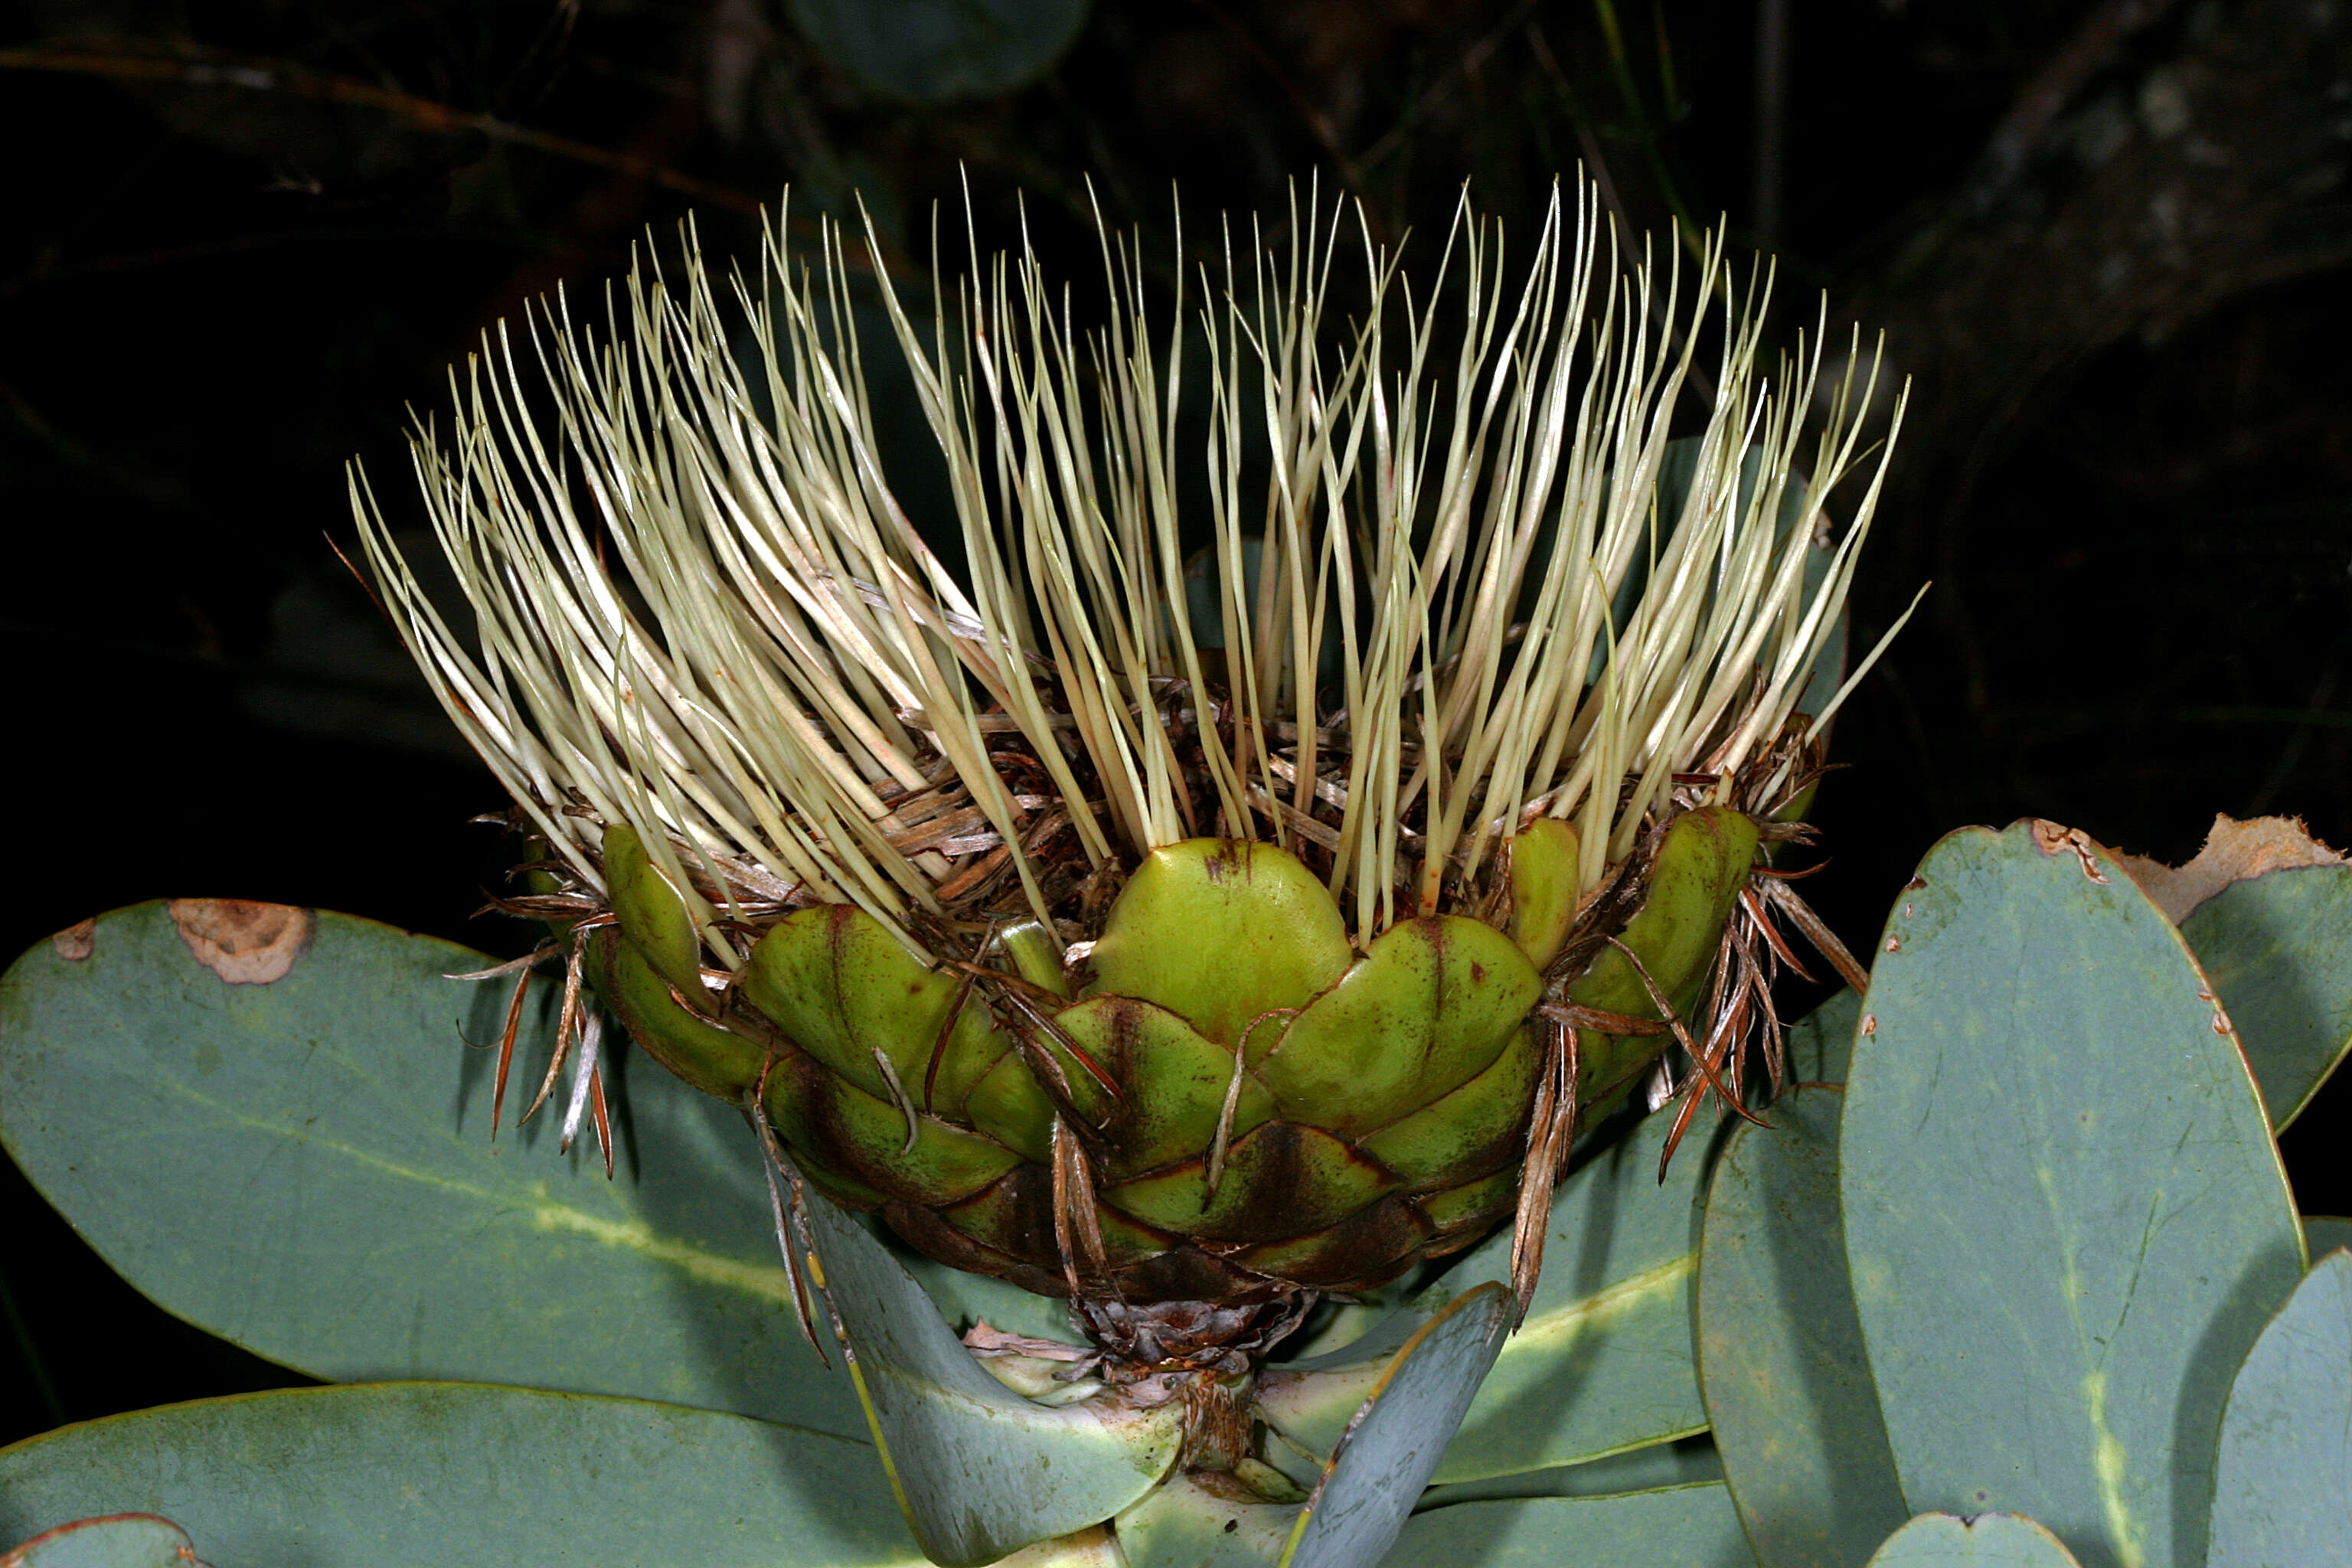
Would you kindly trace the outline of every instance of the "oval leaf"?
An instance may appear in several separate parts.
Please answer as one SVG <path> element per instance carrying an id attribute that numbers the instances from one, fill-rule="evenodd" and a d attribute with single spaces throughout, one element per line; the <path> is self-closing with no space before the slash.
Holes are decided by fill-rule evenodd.
<path id="1" fill-rule="evenodd" d="M 826 1290 L 869 1422 L 909 1522 L 933 1561 L 952 1565 L 987 1563 L 1019 1549 L 1108 1519 L 1143 1496 L 1168 1472 L 1181 1446 L 1181 1404 L 1135 1413 L 1093 1400 L 1048 1408 L 1013 1394 L 979 1367 L 913 1277 L 854 1218 L 814 1196 L 806 1207 Z"/>
<path id="2" fill-rule="evenodd" d="M 1964 1518 L 1947 1513 L 1924 1513 L 1900 1527 L 1868 1561 L 1868 1568 L 2079 1568 L 2075 1558 L 2053 1534 L 2030 1518 L 2011 1513 L 1992 1512 Z"/>
<path id="3" fill-rule="evenodd" d="M 0 1139 L 52 1205 L 134 1286 L 174 1313 L 279 1363 L 331 1381 L 442 1376 L 651 1397 L 777 1419 L 862 1440 L 866 1424 L 847 1379 L 800 1343 L 751 1136 L 734 1112 L 639 1059 L 611 1053 L 618 1124 L 617 1176 L 606 1180 L 590 1139 L 559 1157 L 551 1115 L 492 1141 L 490 1049 L 505 1021 L 511 980 L 449 981 L 491 962 L 468 950 L 343 915 L 299 911 L 309 939 L 274 979 L 231 981 L 204 957 L 186 903 L 142 905 L 99 918 L 75 959 L 46 942 L 0 978 Z M 517 1077 L 537 1073 L 553 1028 L 558 986 L 534 980 L 526 994 Z"/>
<path id="4" fill-rule="evenodd" d="M 1785 1031 L 1790 1081 L 1796 1084 L 1815 1083 L 1843 1085 L 1848 1074 L 1854 1037 L 1862 1013 L 1861 996 L 1849 988 L 1840 990 Z"/>
<path id="5" fill-rule="evenodd" d="M 1473 1501 L 1512 1499 L 1601 1497 L 1723 1481 L 1726 1476 L 1712 1437 L 1702 1435 L 1639 1448 L 1578 1464 L 1503 1477 L 1433 1487 L 1425 1491 L 1418 1507 L 1423 1510 Z"/>
<path id="6" fill-rule="evenodd" d="M 2180 926 L 2242 1041 L 2275 1130 L 2284 1130 L 2352 1047 L 2352 865 L 2284 868 L 2231 883 L 2193 909 Z"/>
<path id="7" fill-rule="evenodd" d="M 1841 1095 L 1834 1087 L 1812 1087 L 1780 1098 L 1769 1110 L 1770 1127 L 1739 1126 L 1714 1176 L 1701 1247 L 1697 1305 L 1700 1372 L 1706 1409 L 1735 1501 L 1759 1557 L 1774 1568 L 1858 1568 L 1907 1515 L 1867 1365 L 1844 1258 L 1836 1152 Z"/>
<path id="8" fill-rule="evenodd" d="M 127 1513 L 81 1520 L 56 1527 L 0 1555 L 0 1568 L 203 1568 L 188 1535 L 172 1521 L 151 1514 Z"/>
<path id="9" fill-rule="evenodd" d="M 1860 1321 L 1906 1502 L 1916 1510 L 2029 1511 L 2091 1563 L 2192 1568 L 2202 1550 L 2210 1493 L 2210 1452 L 2231 1370 L 2301 1274 L 2302 1237 L 2252 1079 L 2179 932 L 2111 858 L 2079 833 L 2038 822 L 1953 834 L 1933 850 L 1898 903 L 1877 957 L 1846 1095 L 1840 1151 L 1843 1220 Z"/>
<path id="10" fill-rule="evenodd" d="M 1487 1283 L 1461 1295 L 1419 1330 L 1397 1353 L 1347 1428 L 1319 1483 L 1297 1520 L 1281 1568 L 1375 1568 L 1395 1542 L 1494 1361 L 1517 1305 L 1510 1292 L 1499 1283 Z"/>
<path id="11" fill-rule="evenodd" d="M 2272 1568 L 2339 1561 L 2352 1546 L 2352 1252 L 2337 1250 L 2320 1259 L 2256 1342 L 2231 1387 L 2221 1426 L 2208 1568 Z"/>
<path id="12" fill-rule="evenodd" d="M 1299 1506 L 1248 1500 L 1231 1477 L 1214 1477 L 1215 1489 L 1192 1474 L 1175 1474 L 1118 1518 L 1116 1533 L 1125 1568 L 1265 1568 L 1277 1562 L 1290 1541 Z"/>
<path id="13" fill-rule="evenodd" d="M 1448 1483 L 1551 1468 L 1696 1433 L 1707 1423 L 1699 1394 L 1693 1335 L 1693 1296 L 1707 1163 L 1703 1139 L 1691 1137 L 1659 1182 L 1658 1162 L 1675 1114 L 1672 1107 L 1648 1117 L 1571 1174 L 1554 1196 L 1543 1274 L 1525 1318 L 1507 1342 L 1433 1479 Z M 1508 1279 L 1508 1228 L 1471 1253 L 1442 1287 L 1454 1290 L 1481 1277 Z"/>
<path id="14" fill-rule="evenodd" d="M 80 1424 L 0 1451 L 0 1539 L 16 1539 L 44 1523 L 119 1508 L 169 1514 L 221 1565 L 301 1564 L 303 1568 L 379 1568 L 394 1563 L 633 1564 L 649 1568 L 755 1562 L 793 1568 L 921 1568 L 869 1446 L 828 1436 L 677 1405 L 473 1384 L 422 1383 L 317 1387 L 204 1401 Z"/>
<path id="15" fill-rule="evenodd" d="M 1386 1568 L 1581 1568 L 1585 1565 L 1673 1564 L 1676 1568 L 1753 1568 L 1755 1561 L 1741 1535 L 1738 1518 L 1721 1484 L 1704 1484 L 1600 1498 L 1539 1499 L 1465 1502 L 1417 1514 L 1402 1534 Z"/>

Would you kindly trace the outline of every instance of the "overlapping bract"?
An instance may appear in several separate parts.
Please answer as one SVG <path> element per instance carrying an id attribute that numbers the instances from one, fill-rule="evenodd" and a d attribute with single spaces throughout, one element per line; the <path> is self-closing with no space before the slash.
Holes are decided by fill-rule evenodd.
<path id="1" fill-rule="evenodd" d="M 1517 1205 L 1532 1110 L 1554 1026 L 1537 1016 L 1569 931 L 1536 894 L 1574 846 L 1538 833 L 1513 846 L 1528 897 L 1515 933 L 1456 914 L 1402 921 L 1356 950 L 1328 889 L 1291 854 L 1250 841 L 1189 839 L 1147 856 L 1109 910 L 1102 935 L 1076 972 L 929 968 L 864 910 L 836 903 L 799 910 L 765 931 L 732 983 L 714 991 L 697 965 L 684 901 L 652 866 L 635 830 L 614 826 L 603 843 L 617 919 L 593 935 L 590 964 L 600 990 L 646 1048 L 690 1082 L 730 1099 L 756 1098 L 802 1171 L 836 1201 L 880 1211 L 902 1237 L 936 1258 L 1054 1295 L 1247 1302 L 1308 1289 L 1362 1289 L 1476 1239 Z M 1660 1016 L 1650 985 L 1690 1009 L 1759 844 L 1756 824 L 1737 813 L 1704 807 L 1677 816 L 1651 847 L 1647 900 L 1607 956 L 1565 984 L 1570 1002 L 1636 1019 Z M 1665 1045 L 1664 1036 L 1585 1029 L 1578 1054 L 1585 1103 L 1613 1104 Z"/>

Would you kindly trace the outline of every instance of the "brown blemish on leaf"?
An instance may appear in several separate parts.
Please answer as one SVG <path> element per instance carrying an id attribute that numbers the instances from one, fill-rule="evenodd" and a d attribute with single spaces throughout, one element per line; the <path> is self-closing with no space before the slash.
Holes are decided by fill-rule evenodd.
<path id="1" fill-rule="evenodd" d="M 2275 816 L 2240 821 L 2220 813 L 2197 857 L 2177 869 L 2143 857 L 2119 856 L 2121 865 L 2176 925 L 2195 908 L 2235 881 L 2260 877 L 2273 871 L 2343 864 L 2347 858 L 2310 836 L 2300 818 Z"/>
<path id="2" fill-rule="evenodd" d="M 2053 856 L 2062 852 L 2071 852 L 2076 857 L 2086 878 L 2095 883 L 2105 884 L 2109 879 L 2099 868 L 2094 853 L 2098 847 L 2082 831 L 2043 819 L 2032 819 L 2032 829 L 2037 849 L 2045 856 Z"/>
<path id="3" fill-rule="evenodd" d="M 80 962 L 88 959 L 94 950 L 95 921 L 94 918 L 85 920 L 55 934 L 52 939 L 53 945 L 59 957 L 70 962 Z"/>
<path id="4" fill-rule="evenodd" d="M 231 984 L 268 984 L 283 978 L 308 950 L 315 933 L 317 915 L 311 909 L 235 900 L 174 900 L 167 906 L 172 919 L 195 960 Z"/>
<path id="5" fill-rule="evenodd" d="M 1874 1014 L 1865 1014 L 1861 1022 L 1861 1032 L 1864 1037 L 1874 1037 L 1878 1024 Z"/>
<path id="6" fill-rule="evenodd" d="M 1885 945 L 1885 951 L 1889 953 L 1899 952 L 1901 946 L 1901 940 L 1899 935 L 1890 935 Z"/>

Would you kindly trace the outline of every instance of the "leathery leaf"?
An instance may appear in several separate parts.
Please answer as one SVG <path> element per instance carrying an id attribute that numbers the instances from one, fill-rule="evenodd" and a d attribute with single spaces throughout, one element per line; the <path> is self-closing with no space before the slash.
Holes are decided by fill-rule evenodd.
<path id="1" fill-rule="evenodd" d="M 2210 987 L 2174 927 L 2105 852 L 2081 834 L 2040 821 L 2004 830 L 1964 829 L 1937 845 L 1900 898 L 1880 944 L 1846 1093 L 1839 1154 L 1848 1260 L 1865 1343 L 1906 1505 L 1915 1510 L 2026 1511 L 2095 1567 L 2193 1568 L 2202 1560 L 2213 1450 L 2230 1373 L 2302 1273 L 2302 1236 L 2254 1083 Z"/>
<path id="2" fill-rule="evenodd" d="M 1265 1568 L 1278 1561 L 1288 1545 L 1299 1510 L 1298 1504 L 1268 1502 L 1252 1496 L 1230 1477 L 1201 1477 L 1179 1472 L 1118 1517 L 1116 1530 L 1125 1568 Z"/>
<path id="3" fill-rule="evenodd" d="M 0 1568 L 189 1568 L 199 1562 L 194 1543 L 184 1530 L 171 1521 L 152 1514 L 120 1513 L 62 1523 L 0 1554 Z"/>
<path id="4" fill-rule="evenodd" d="M 112 1510 L 167 1515 L 221 1568 L 288 1563 L 308 1568 L 383 1568 L 387 1564 L 774 1564 L 778 1568 L 922 1568 L 867 1445 L 736 1416 L 667 1405 L 470 1384 L 410 1383 L 328 1386 L 206 1400 L 78 1424 L 0 1451 L 0 1539 L 18 1539 L 45 1525 Z"/>
<path id="5" fill-rule="evenodd" d="M 2231 883 L 2191 910 L 2180 927 L 2244 1045 L 2274 1129 L 2284 1131 L 2352 1047 L 2352 865 L 2283 868 Z"/>
<path id="6" fill-rule="evenodd" d="M 1704 1225 L 1697 1295 L 1699 1363 L 1706 1411 L 1727 1483 L 1759 1556 L 1773 1568 L 1859 1568 L 1907 1515 L 1868 1370 L 1844 1258 L 1836 1154 L 1842 1093 L 1819 1083 L 1777 1099 L 1767 1113 L 1772 1125 L 1736 1128 L 1714 1173 Z"/>
<path id="7" fill-rule="evenodd" d="M 1739 1521 L 1721 1483 L 1698 1483 L 1610 1496 L 1509 1499 L 1456 1503 L 1418 1513 L 1406 1528 L 1388 1561 L 1388 1568 L 1583 1568 L 1588 1565 L 1696 1568 L 1752 1568 L 1756 1561 L 1740 1534 Z"/>
<path id="8" fill-rule="evenodd" d="M 1868 1562 L 1868 1568 L 2078 1568 L 2077 1560 L 2054 1534 L 2031 1518 L 2010 1512 L 1993 1511 L 1966 1517 L 1934 1511 L 1914 1518 L 1890 1535 Z"/>
<path id="9" fill-rule="evenodd" d="M 1501 1346 L 1516 1305 L 1507 1289 L 1491 1282 L 1465 1291 L 1417 1330 L 1390 1361 L 1351 1421 L 1295 1526 L 1281 1568 L 1375 1568 L 1393 1544 Z"/>
<path id="10" fill-rule="evenodd" d="M 1045 1406 L 1015 1395 L 978 1366 L 916 1280 L 856 1221 L 826 1203 L 807 1204 L 822 1287 L 831 1303 L 857 1389 L 902 1509 L 927 1554 L 951 1568 L 989 1563 L 1036 1542 L 1085 1529 L 1118 1513 L 1143 1496 L 1167 1473 L 1181 1446 L 1181 1402 L 1146 1412 L 1114 1410 L 1099 1399 Z"/>
<path id="11" fill-rule="evenodd" d="M 2352 1252 L 2338 1250 L 2320 1258 L 2255 1342 L 2231 1385 L 2221 1427 L 2208 1568 L 2251 1568 L 2328 1563 L 2352 1545 Z"/>
<path id="12" fill-rule="evenodd" d="M 454 1378 L 648 1397 L 785 1421 L 862 1440 L 866 1424 L 846 1378 L 800 1343 L 751 1136 L 735 1109 L 683 1085 L 606 1034 L 604 1069 L 625 1120 L 608 1181 L 589 1131 L 562 1157 L 554 1114 L 492 1138 L 491 1080 L 514 980 L 448 980 L 495 962 L 476 952 L 352 917 L 270 905 L 190 900 L 121 910 L 29 950 L 0 981 L 0 1137 L 36 1185 L 126 1279 L 172 1312 L 278 1362 L 325 1379 Z M 562 986 L 536 978 L 525 987 L 514 1066 L 526 1085 L 547 1058 Z"/>

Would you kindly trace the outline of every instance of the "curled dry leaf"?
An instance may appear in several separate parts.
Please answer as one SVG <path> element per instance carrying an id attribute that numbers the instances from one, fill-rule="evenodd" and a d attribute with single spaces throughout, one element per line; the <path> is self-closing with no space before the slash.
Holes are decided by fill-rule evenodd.
<path id="1" fill-rule="evenodd" d="M 2310 835 L 2300 817 L 2270 816 L 2241 821 L 2219 813 L 2201 849 L 2193 859 L 2176 868 L 2146 858 L 2118 854 L 2116 858 L 2174 923 L 2180 924 L 2194 909 L 2235 881 L 2253 879 L 2275 870 L 2343 864 L 2347 858 Z"/>

